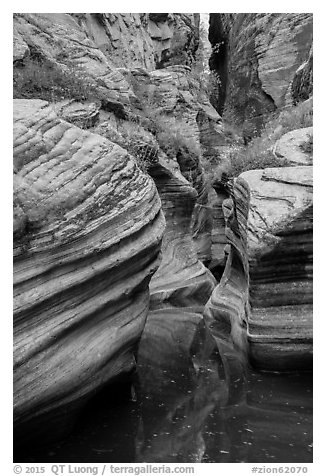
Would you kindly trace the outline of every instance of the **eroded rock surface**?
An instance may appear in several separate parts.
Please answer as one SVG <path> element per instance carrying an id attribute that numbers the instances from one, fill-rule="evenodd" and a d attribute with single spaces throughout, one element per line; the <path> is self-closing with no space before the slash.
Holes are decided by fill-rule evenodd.
<path id="1" fill-rule="evenodd" d="M 295 104 L 308 99 L 312 96 L 313 92 L 313 47 L 311 46 L 308 57 L 306 61 L 300 65 L 295 74 L 292 84 L 292 94 L 293 100 Z"/>
<path id="2" fill-rule="evenodd" d="M 184 142 L 194 141 L 198 150 L 194 151 L 190 142 L 187 152 L 173 158 L 178 162 L 177 166 L 194 187 L 198 194 L 192 217 L 192 232 L 199 258 L 204 262 L 211 261 L 211 213 L 208 206 L 208 185 L 201 164 L 201 149 L 215 151 L 221 135 L 221 118 L 211 105 L 198 80 L 194 79 L 190 67 L 197 49 L 199 40 L 199 16 L 195 14 L 36 14 L 14 14 L 15 36 L 14 57 L 22 59 L 19 66 L 22 75 L 30 60 L 40 67 L 44 64 L 55 72 L 61 71 L 68 76 L 64 80 L 69 83 L 69 88 L 54 98 L 59 117 L 84 128 L 96 127 L 95 132 L 110 138 L 110 132 L 117 137 L 121 146 L 128 132 L 121 124 L 128 120 L 146 127 L 147 116 L 151 113 L 154 125 L 163 116 L 171 122 L 172 129 L 184 137 Z M 73 100 L 75 92 L 87 96 L 87 101 Z M 169 132 L 169 122 L 166 127 Z"/>
<path id="3" fill-rule="evenodd" d="M 98 122 L 100 114 L 100 103 L 87 101 L 81 102 L 73 100 L 64 100 L 56 102 L 53 106 L 55 111 L 58 116 L 68 122 L 84 129 L 90 128 Z"/>
<path id="4" fill-rule="evenodd" d="M 46 59 L 64 70 L 73 71 L 82 78 L 87 78 L 93 82 L 93 86 L 108 100 L 117 101 L 128 106 L 136 99 L 128 83 L 112 62 L 87 35 L 87 31 L 80 27 L 78 19 L 71 15 L 62 13 L 48 13 L 40 14 L 26 13 L 22 14 L 15 14 L 14 21 L 16 31 L 28 46 L 31 55 L 37 58 Z M 17 48 L 20 43 L 14 46 L 14 56 L 18 53 Z"/>
<path id="5" fill-rule="evenodd" d="M 182 181 L 175 176 L 167 169 L 158 164 L 149 170 L 154 179 L 160 195 L 163 209 L 167 224 L 162 245 L 162 261 L 150 284 L 152 306 L 156 307 L 162 304 L 186 307 L 191 305 L 202 306 L 206 303 L 215 285 L 215 280 L 213 276 L 198 259 L 191 235 L 191 217 L 196 198 L 196 192 L 186 181 Z"/>
<path id="6" fill-rule="evenodd" d="M 285 158 L 291 165 L 312 165 L 312 159 L 313 161 L 312 153 L 313 131 L 313 127 L 306 127 L 308 128 L 297 129 L 284 134 L 276 143 L 274 149 L 274 155 L 278 158 Z M 310 151 L 309 148 L 309 143 L 310 145 Z"/>
<path id="7" fill-rule="evenodd" d="M 225 271 L 220 284 L 215 290 L 206 307 L 206 314 L 211 326 L 217 334 L 231 340 L 248 354 L 252 363 L 260 368 L 285 370 L 311 367 L 312 351 L 312 166 L 267 169 L 245 172 L 236 180 L 234 188 L 235 207 L 229 199 L 225 204 L 227 223 L 227 234 L 230 244 L 229 254 Z"/>
<path id="8" fill-rule="evenodd" d="M 77 14 L 79 23 L 85 28 L 88 34 L 102 51 L 108 57 L 119 67 L 141 67 L 151 71 L 158 67 L 166 66 L 177 60 L 180 64 L 190 62 L 193 57 L 198 46 L 199 28 L 199 14 L 190 14 L 166 13 L 161 14 L 149 13 L 93 13 L 89 14 Z"/>
<path id="9" fill-rule="evenodd" d="M 14 253 L 14 419 L 18 434 L 32 428 L 35 433 L 63 433 L 78 409 L 93 392 L 120 375 L 130 372 L 134 367 L 134 352 L 144 326 L 149 306 L 148 282 L 159 264 L 158 256 L 165 222 L 162 214 L 160 201 L 153 181 L 139 169 L 124 149 L 99 136 L 80 129 L 59 119 L 49 104 L 39 100 L 14 100 L 14 203 L 16 211 Z"/>
<path id="10" fill-rule="evenodd" d="M 209 143 L 208 136 L 217 135 L 217 130 L 220 126 L 221 118 L 210 104 L 206 95 L 200 92 L 200 85 L 191 76 L 189 67 L 181 66 L 173 66 L 150 73 L 146 89 L 150 92 L 150 100 L 155 109 L 164 114 L 167 130 L 171 127 L 175 132 L 175 142 L 181 141 L 178 137 L 182 137 L 182 143 L 175 157 L 181 172 L 198 193 L 192 216 L 192 234 L 195 244 L 198 257 L 203 262 L 211 260 L 211 241 L 212 221 L 211 210 L 209 204 L 209 185 L 201 163 L 202 153 L 202 145 L 205 150 L 205 140 L 203 141 L 202 123 L 206 121 L 212 128 L 211 135 L 206 131 L 207 146 Z"/>
<path id="11" fill-rule="evenodd" d="M 23 436 L 55 426 L 62 434 L 84 402 L 102 386 L 133 371 L 138 347 L 144 414 L 143 427 L 139 427 L 137 461 L 178 461 L 182 452 L 190 462 L 202 462 L 206 441 L 203 429 L 212 408 L 239 398 L 237 384 L 226 389 L 219 372 L 224 366 L 231 381 L 242 382 L 243 367 L 233 355 L 233 343 L 246 352 L 254 364 L 267 369 L 310 366 L 311 340 L 311 296 L 310 292 L 311 250 L 311 182 L 301 169 L 250 172 L 238 180 L 235 187 L 236 207 L 229 199 L 223 206 L 227 224 L 227 265 L 219 286 L 203 262 L 221 270 L 225 261 L 222 207 L 224 192 L 211 199 L 212 190 L 202 165 L 202 155 L 213 156 L 224 141 L 220 114 L 215 111 L 190 68 L 198 42 L 198 14 L 15 14 L 14 61 L 21 67 L 27 59 L 45 60 L 65 70 L 76 72 L 99 97 L 82 101 L 58 97 L 52 106 L 41 100 L 15 100 L 14 216 L 15 332 L 15 425 Z M 310 35 L 310 15 L 293 13 L 287 26 L 275 14 L 257 15 L 260 32 L 254 41 L 250 14 L 243 14 L 244 36 L 238 45 L 233 29 L 234 60 L 241 63 L 240 71 L 230 70 L 229 99 L 240 92 L 239 112 L 236 101 L 225 104 L 244 121 L 263 116 L 289 100 L 290 78 L 304 59 L 304 44 Z M 157 399 L 161 392 L 167 392 L 168 405 L 154 417 L 150 395 Z M 202 315 L 207 299 L 206 320 L 221 340 L 221 359 Z M 223 14 L 223 27 L 228 35 L 237 23 L 233 15 Z M 184 370 L 181 387 L 174 393 L 174 377 Z M 182 143 L 175 154 L 167 152 L 174 140 Z M 283 59 L 274 69 L 275 52 L 281 48 Z M 282 45 L 279 39 L 289 26 L 291 33 Z M 209 358 L 213 369 L 202 369 Z M 271 35 L 266 39 L 267 24 L 271 26 Z M 248 62 L 252 60 L 253 70 L 248 73 Z M 162 144 L 157 135 L 166 133 Z"/>
<path id="12" fill-rule="evenodd" d="M 245 126 L 247 137 L 252 137 L 262 126 L 270 113 L 293 103 L 292 82 L 298 69 L 307 59 L 312 42 L 312 14 L 306 13 L 253 13 L 219 14 L 215 13 L 210 16 L 210 38 L 213 48 L 211 66 L 219 75 L 221 80 L 219 105 L 220 111 L 224 110 L 224 118 L 233 123 Z"/>

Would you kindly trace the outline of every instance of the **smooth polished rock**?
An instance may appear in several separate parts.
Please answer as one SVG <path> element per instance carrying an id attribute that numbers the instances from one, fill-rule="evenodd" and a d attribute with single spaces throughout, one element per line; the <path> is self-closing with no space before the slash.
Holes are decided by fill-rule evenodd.
<path id="1" fill-rule="evenodd" d="M 306 369 L 311 367 L 312 361 L 312 167 L 308 166 L 291 167 L 249 171 L 242 174 L 234 183 L 234 204 L 231 199 L 223 203 L 227 222 L 226 235 L 230 244 L 226 267 L 220 283 L 207 303 L 205 312 L 208 323 L 217 336 L 233 343 L 246 354 L 253 365 L 259 368 L 274 370 Z"/>
<path id="2" fill-rule="evenodd" d="M 149 281 L 159 264 L 159 251 L 165 224 L 160 201 L 153 181 L 137 167 L 134 160 L 125 150 L 100 136 L 82 130 L 58 118 L 53 109 L 47 102 L 39 100 L 14 100 L 14 198 L 16 223 L 14 241 L 14 421 L 17 438 L 54 438 L 66 431 L 87 399 L 107 383 L 129 373 L 135 366 L 135 351 L 144 326 L 149 306 Z"/>
<path id="3" fill-rule="evenodd" d="M 191 218 L 197 195 L 196 191 L 189 184 L 185 179 L 179 178 L 164 166 L 158 163 L 152 166 L 148 171 L 154 180 L 160 196 L 166 221 L 166 226 L 162 246 L 162 261 L 150 284 L 151 300 L 151 307 L 156 308 L 167 302 L 171 305 L 183 307 L 205 305 L 216 283 L 215 279 L 208 269 L 199 261 L 192 238 L 191 229 Z"/>

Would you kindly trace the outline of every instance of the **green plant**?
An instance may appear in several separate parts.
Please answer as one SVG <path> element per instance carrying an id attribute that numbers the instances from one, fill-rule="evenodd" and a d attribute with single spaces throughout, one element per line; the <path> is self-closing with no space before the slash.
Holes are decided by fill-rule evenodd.
<path id="1" fill-rule="evenodd" d="M 158 160 L 158 154 L 159 148 L 157 144 L 154 140 L 144 136 L 144 130 L 140 130 L 140 127 L 137 131 L 134 129 L 126 132 L 126 126 L 125 124 L 123 135 L 123 143 L 119 144 L 124 147 L 136 160 L 138 166 L 143 172 L 147 172 L 150 166 Z"/>
<path id="2" fill-rule="evenodd" d="M 236 139 L 240 131 L 225 123 L 224 128 L 227 132 L 227 136 L 233 139 L 233 143 L 225 147 L 220 153 L 220 163 L 214 169 L 214 174 L 217 178 L 224 172 L 231 177 L 235 177 L 246 171 L 256 169 L 262 169 L 270 167 L 276 167 L 289 166 L 290 164 L 286 159 L 281 160 L 275 157 L 273 153 L 273 148 L 277 140 L 286 133 L 293 130 L 312 126 L 313 120 L 312 101 L 306 101 L 296 106 L 290 107 L 271 119 L 265 126 L 260 136 L 255 138 L 246 145 L 239 143 Z M 307 152 L 312 151 L 312 137 L 303 146 Z"/>
<path id="3" fill-rule="evenodd" d="M 119 122 L 118 130 L 107 123 L 103 123 L 100 127 L 100 129 L 95 128 L 94 132 L 104 136 L 125 149 L 133 156 L 137 163 L 137 164 L 142 171 L 146 172 L 150 166 L 158 160 L 158 154 L 159 148 L 157 142 L 150 132 L 146 131 L 141 125 L 129 120 Z"/>
<path id="4" fill-rule="evenodd" d="M 201 152 L 200 146 L 188 129 L 186 122 L 181 119 L 178 119 L 174 116 L 158 111 L 153 108 L 146 108 L 145 112 L 146 116 L 151 122 L 150 129 L 154 136 L 159 146 L 169 158 L 176 158 L 178 153 L 183 149 L 192 151 L 193 154 L 200 156 Z"/>
<path id="5" fill-rule="evenodd" d="M 265 129 L 262 134 L 273 134 L 277 130 L 279 131 L 278 135 L 280 136 L 287 132 L 297 129 L 313 126 L 313 104 L 311 98 L 309 100 L 302 102 L 295 106 L 293 106 L 283 110 L 282 112 L 272 119 L 265 125 Z M 280 130 L 279 125 L 283 128 Z"/>
<path id="6" fill-rule="evenodd" d="M 63 99 L 88 100 L 96 100 L 101 99 L 101 93 L 94 80 L 89 76 L 82 69 L 70 64 L 60 64 L 52 62 L 36 54 L 34 54 L 25 59 L 23 63 L 14 67 L 13 76 L 13 97 L 30 99 L 35 98 L 50 101 L 55 101 Z"/>
<path id="7" fill-rule="evenodd" d="M 243 146 L 235 146 L 229 147 L 227 151 L 224 154 L 221 164 L 216 171 L 218 173 L 225 172 L 231 177 L 236 177 L 242 173 L 249 170 L 262 169 L 273 167 L 289 166 L 289 161 L 277 159 L 274 155 L 271 149 L 261 149 L 258 143 L 247 147 Z"/>

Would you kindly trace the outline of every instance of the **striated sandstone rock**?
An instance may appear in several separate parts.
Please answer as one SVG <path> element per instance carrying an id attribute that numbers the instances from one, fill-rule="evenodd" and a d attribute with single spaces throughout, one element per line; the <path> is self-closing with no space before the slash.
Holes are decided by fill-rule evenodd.
<path id="1" fill-rule="evenodd" d="M 294 104 L 306 100 L 312 96 L 313 90 L 313 49 L 312 45 L 309 54 L 308 59 L 298 68 L 295 74 L 292 84 L 292 95 Z"/>
<path id="2" fill-rule="evenodd" d="M 229 122 L 235 122 L 245 127 L 245 132 L 250 138 L 258 132 L 270 113 L 293 103 L 291 85 L 298 68 L 307 58 L 312 42 L 312 13 L 237 13 L 235 14 L 211 14 L 210 23 L 210 38 L 213 48 L 213 53 L 210 64 L 212 69 L 218 73 L 222 83 L 219 92 L 218 109 Z"/>
<path id="3" fill-rule="evenodd" d="M 23 60 L 29 53 L 29 49 L 27 44 L 19 33 L 14 24 L 13 39 L 13 61 L 15 62 L 21 60 Z"/>
<path id="4" fill-rule="evenodd" d="M 211 238 L 212 218 L 208 200 L 208 185 L 201 163 L 201 146 L 211 154 L 215 154 L 221 135 L 221 118 L 209 102 L 199 83 L 190 73 L 189 61 L 183 57 L 183 52 L 193 56 L 198 46 L 199 17 L 195 14 L 15 14 L 14 19 L 15 29 L 29 49 L 32 56 L 74 74 L 86 87 L 86 94 L 92 101 L 81 103 L 68 98 L 56 104 L 56 109 L 60 117 L 83 128 L 95 127 L 95 131 L 110 138 L 110 134 L 116 136 L 118 144 L 124 146 L 125 135 L 121 132 L 123 121 L 138 123 L 146 128 L 146 116 L 155 114 L 151 121 L 155 124 L 160 119 L 159 115 L 165 115 L 185 142 L 189 141 L 187 148 L 176 159 L 176 166 L 195 188 L 198 195 L 192 218 L 193 236 L 199 258 L 204 262 L 211 261 Z M 156 67 L 179 61 L 185 64 L 149 71 Z M 114 132 L 115 128 L 120 133 L 120 137 Z M 98 102 L 92 102 L 94 95 Z M 194 142 L 197 150 L 193 150 Z"/>
<path id="5" fill-rule="evenodd" d="M 100 114 L 100 104 L 98 103 L 88 101 L 82 102 L 83 103 L 73 100 L 65 100 L 54 103 L 53 107 L 57 115 L 64 120 L 79 127 L 84 128 L 90 128 L 98 122 Z"/>
<path id="6" fill-rule="evenodd" d="M 232 341 L 248 355 L 253 365 L 263 369 L 282 370 L 309 368 L 311 364 L 312 350 L 312 166 L 280 168 L 244 172 L 236 181 L 234 189 L 235 209 L 229 201 L 224 204 L 227 218 L 227 234 L 230 244 L 229 254 L 225 271 L 219 285 L 215 290 L 206 307 L 206 316 L 211 326 L 218 335 Z"/>
<path id="7" fill-rule="evenodd" d="M 79 14 L 79 21 L 86 30 L 88 35 L 100 49 L 110 61 L 114 63 L 116 67 L 143 67 L 150 70 L 155 68 L 154 51 L 153 41 L 148 30 L 148 14 L 128 13 L 86 13 L 84 14 Z"/>
<path id="8" fill-rule="evenodd" d="M 180 179 L 165 167 L 158 163 L 150 168 L 149 172 L 154 180 L 162 202 L 162 206 L 167 223 L 162 245 L 162 261 L 150 284 L 151 300 L 152 307 L 157 307 L 164 303 L 171 305 L 185 307 L 192 305 L 205 305 L 215 285 L 215 280 L 212 275 L 198 259 L 192 239 L 190 226 L 192 214 L 197 194 L 187 181 Z"/>
<path id="9" fill-rule="evenodd" d="M 209 137 L 215 136 L 216 130 L 213 125 L 217 127 L 220 123 L 221 119 L 212 106 L 208 102 L 207 96 L 200 92 L 200 86 L 190 78 L 189 68 L 183 66 L 173 66 L 150 73 L 150 78 L 153 89 L 152 102 L 165 114 L 173 120 L 173 124 L 183 139 L 184 144 L 176 158 L 180 167 L 181 172 L 194 188 L 198 194 L 192 217 L 192 231 L 198 257 L 204 262 L 209 262 L 211 258 L 211 241 L 212 219 L 208 196 L 209 185 L 201 163 L 201 146 L 209 144 Z M 203 124 L 205 120 L 214 128 L 209 132 L 203 132 Z"/>
<path id="10" fill-rule="evenodd" d="M 117 101 L 128 105 L 136 99 L 128 83 L 112 62 L 96 45 L 88 36 L 86 31 L 78 24 L 77 18 L 71 15 L 62 13 L 47 13 L 39 14 L 24 13 L 14 15 L 14 22 L 16 30 L 27 45 L 35 54 L 52 62 L 61 67 L 75 71 L 77 76 L 91 78 L 98 89 L 107 100 Z"/>
<path id="11" fill-rule="evenodd" d="M 209 198 L 209 202 L 212 208 L 212 249 L 211 247 L 212 255 L 212 259 L 208 267 L 219 280 L 220 278 L 225 266 L 226 259 L 225 248 L 227 244 L 227 241 L 225 233 L 225 219 L 223 211 L 223 202 L 228 196 L 225 190 L 216 183 L 213 183 L 214 188 L 211 192 Z"/>
<path id="12" fill-rule="evenodd" d="M 250 297 L 251 311 L 248 321 L 248 330 L 250 350 L 250 357 L 253 363 L 266 368 L 306 368 L 311 366 L 312 360 L 312 167 L 297 167 L 282 169 L 271 169 L 262 173 L 243 174 L 242 178 L 247 182 L 250 188 L 250 209 L 248 219 L 248 250 L 250 281 Z"/>
<path id="13" fill-rule="evenodd" d="M 309 139 L 313 137 L 313 127 L 306 127 L 308 128 L 297 129 L 289 132 L 283 135 L 276 143 L 273 151 L 274 155 L 278 158 L 284 158 L 288 160 L 290 164 L 297 165 L 312 165 L 312 153 L 308 153 L 303 150 L 303 146 Z"/>
<path id="14" fill-rule="evenodd" d="M 183 14 L 131 13 L 87 13 L 85 14 L 71 14 L 77 16 L 80 25 L 86 30 L 88 35 L 106 56 L 118 67 L 122 66 L 128 68 L 142 67 L 152 71 L 157 67 L 163 67 L 175 62 L 187 64 L 194 55 L 198 46 L 199 26 L 199 14 Z"/>
<path id="15" fill-rule="evenodd" d="M 148 73 L 138 68 L 131 71 L 133 88 L 137 96 L 143 99 L 145 112 L 152 121 L 151 129 L 157 129 L 161 137 L 158 141 L 161 147 L 170 157 L 171 161 L 176 162 L 176 167 L 197 191 L 197 198 L 192 217 L 193 236 L 198 256 L 203 262 L 211 261 L 211 240 L 212 218 L 208 199 L 209 185 L 202 166 L 202 147 L 206 142 L 202 143 L 203 135 L 200 123 L 205 117 L 209 123 L 220 127 L 221 118 L 210 104 L 206 95 L 200 91 L 200 87 L 190 74 L 190 68 L 184 65 L 178 65 L 168 67 Z M 208 132 L 205 137 L 208 141 Z"/>
<path id="16" fill-rule="evenodd" d="M 148 283 L 158 264 L 158 257 L 164 226 L 160 201 L 153 181 L 139 169 L 124 149 L 99 136 L 80 129 L 59 119 L 50 105 L 41 100 L 14 100 L 14 197 L 16 221 L 14 247 L 14 421 L 17 435 L 30 439 L 41 433 L 44 438 L 62 434 L 71 423 L 77 412 L 90 395 L 107 383 L 134 368 L 134 353 L 145 323 L 149 305 Z"/>
<path id="17" fill-rule="evenodd" d="M 152 301 L 156 306 L 162 302 L 182 306 L 188 306 L 190 302 L 199 305 L 205 304 L 215 284 L 214 278 L 198 259 L 200 258 L 193 237 L 195 218 L 201 227 L 199 237 L 205 236 L 204 232 L 205 218 L 196 212 L 196 201 L 199 195 L 190 183 L 196 184 L 198 191 L 205 188 L 204 179 L 198 156 L 183 146 L 176 157 L 166 155 L 160 148 L 155 136 L 140 126 L 128 121 L 122 121 L 114 127 L 107 121 L 96 126 L 95 130 L 102 135 L 119 144 L 124 146 L 153 178 L 157 187 L 162 202 L 162 206 L 167 223 L 162 246 L 162 262 L 159 269 L 151 281 L 151 289 Z M 206 231 L 207 240 L 210 245 L 210 235 Z M 207 214 L 205 207 L 200 208 Z M 189 176 L 192 169 L 193 177 Z"/>

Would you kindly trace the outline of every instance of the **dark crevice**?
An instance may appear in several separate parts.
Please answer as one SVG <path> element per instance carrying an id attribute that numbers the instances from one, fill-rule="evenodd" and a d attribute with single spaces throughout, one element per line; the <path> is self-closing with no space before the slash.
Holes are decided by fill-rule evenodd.
<path id="1" fill-rule="evenodd" d="M 228 36 L 224 30 L 220 14 L 214 13 L 210 14 L 209 29 L 209 33 L 208 38 L 212 46 L 212 53 L 209 62 L 209 67 L 213 74 L 212 82 L 213 84 L 213 91 L 210 98 L 212 104 L 220 115 L 222 115 L 226 98 L 226 94 L 228 78 Z"/>

